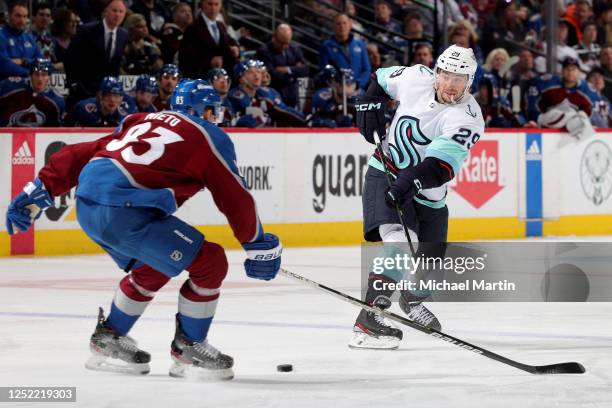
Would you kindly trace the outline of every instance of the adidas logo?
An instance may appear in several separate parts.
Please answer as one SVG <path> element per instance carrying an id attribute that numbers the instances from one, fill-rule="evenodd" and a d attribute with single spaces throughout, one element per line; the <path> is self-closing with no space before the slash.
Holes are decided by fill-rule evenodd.
<path id="1" fill-rule="evenodd" d="M 542 156 L 540 149 L 540 147 L 536 140 L 533 140 L 531 144 L 527 150 L 526 155 L 527 160 L 541 160 Z"/>
<path id="2" fill-rule="evenodd" d="M 25 140 L 22 145 L 14 155 L 12 159 L 12 165 L 34 165 L 34 159 L 28 144 Z"/>

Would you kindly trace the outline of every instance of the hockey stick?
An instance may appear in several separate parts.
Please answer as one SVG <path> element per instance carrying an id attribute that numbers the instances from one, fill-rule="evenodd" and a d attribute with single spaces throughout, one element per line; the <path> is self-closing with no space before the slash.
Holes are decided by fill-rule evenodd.
<path id="1" fill-rule="evenodd" d="M 374 135 L 377 142 L 376 147 L 380 156 L 380 160 L 382 164 L 387 180 L 389 189 L 391 188 L 393 183 L 393 179 L 391 174 L 386 164 L 384 152 L 382 146 L 382 139 L 378 132 L 374 130 Z M 401 224 L 405 233 L 409 247 L 413 256 L 416 257 L 416 252 L 413 245 L 412 241 L 410 237 L 409 231 L 404 220 L 404 214 L 403 210 L 400 205 L 396 203 L 395 208 Z"/>
<path id="2" fill-rule="evenodd" d="M 388 311 L 370 305 L 358 299 L 334 289 L 316 282 L 285 269 L 281 268 L 279 273 L 288 278 L 298 281 L 303 284 L 310 287 L 321 290 L 356 306 L 417 330 L 488 358 L 533 374 L 580 374 L 585 373 L 585 368 L 579 362 L 570 362 L 539 366 L 528 365 L 510 359 L 437 330 L 423 326 L 413 321 Z"/>

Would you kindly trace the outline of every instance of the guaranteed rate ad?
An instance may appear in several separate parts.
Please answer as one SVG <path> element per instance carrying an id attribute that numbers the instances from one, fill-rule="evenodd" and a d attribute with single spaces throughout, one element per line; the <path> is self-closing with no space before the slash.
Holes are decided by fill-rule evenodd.
<path id="1" fill-rule="evenodd" d="M 401 291 L 408 291 L 414 297 L 428 301 L 447 302 L 612 302 L 612 277 L 609 273 L 609 266 L 612 261 L 612 243 L 602 242 L 454 242 L 450 243 L 418 243 L 413 254 L 406 243 L 364 244 L 361 251 L 362 293 L 363 299 L 369 283 L 378 291 L 396 301 Z"/>

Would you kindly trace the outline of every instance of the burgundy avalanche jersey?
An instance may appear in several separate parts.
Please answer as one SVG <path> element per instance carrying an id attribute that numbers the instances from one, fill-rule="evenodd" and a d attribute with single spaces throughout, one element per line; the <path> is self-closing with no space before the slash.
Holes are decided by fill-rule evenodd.
<path id="1" fill-rule="evenodd" d="M 51 90 L 52 89 L 39 93 L 34 92 L 27 79 L 17 78 L 13 77 L 0 82 L 0 126 L 23 127 L 32 127 L 57 126 L 61 125 L 65 106 L 63 97 Z"/>
<path id="2" fill-rule="evenodd" d="M 128 116 L 113 133 L 95 141 L 66 146 L 50 158 L 50 162 L 40 171 L 39 176 L 52 195 L 56 196 L 65 192 L 78 183 L 77 196 L 105 205 L 156 208 L 170 215 L 188 199 L 204 188 L 209 189 L 219 210 L 225 214 L 239 242 L 244 243 L 259 239 L 262 233 L 255 202 L 239 173 L 234 147 L 228 135 L 217 127 L 194 116 L 167 111 L 152 113 L 138 113 Z"/>

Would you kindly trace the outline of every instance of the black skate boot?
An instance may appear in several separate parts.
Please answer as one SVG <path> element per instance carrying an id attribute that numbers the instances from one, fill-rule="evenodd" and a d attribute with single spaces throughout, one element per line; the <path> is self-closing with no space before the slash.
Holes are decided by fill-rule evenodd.
<path id="1" fill-rule="evenodd" d="M 403 336 L 402 331 L 386 323 L 383 317 L 373 312 L 362 309 L 358 316 L 353 329 L 354 333 L 353 337 L 349 343 L 349 347 L 354 348 L 385 349 L 397 349 Z M 372 304 L 382 309 L 388 309 L 391 305 L 391 300 L 387 297 L 383 295 L 379 295 Z"/>
<path id="2" fill-rule="evenodd" d="M 232 369 L 233 365 L 233 358 L 220 352 L 205 340 L 200 343 L 190 340 L 182 334 L 180 327 L 180 323 L 177 317 L 176 324 L 176 330 L 174 339 L 171 344 L 171 355 L 173 362 L 169 372 L 169 376 L 182 378 L 189 377 L 194 377 L 200 380 L 229 380 L 233 378 L 234 374 Z"/>
<path id="3" fill-rule="evenodd" d="M 406 315 L 407 318 L 423 326 L 431 328 L 440 331 L 441 329 L 441 324 L 435 315 L 419 300 L 407 291 L 402 291 L 399 301 L 399 305 L 401 309 Z"/>
<path id="4" fill-rule="evenodd" d="M 98 322 L 94 332 L 91 337 L 90 342 L 90 348 L 92 355 L 86 363 L 85 367 L 92 370 L 101 371 L 107 371 L 131 374 L 147 374 L 150 370 L 150 354 L 138 348 L 135 340 L 128 336 L 123 336 L 105 325 L 105 317 L 102 308 L 99 308 Z"/>

